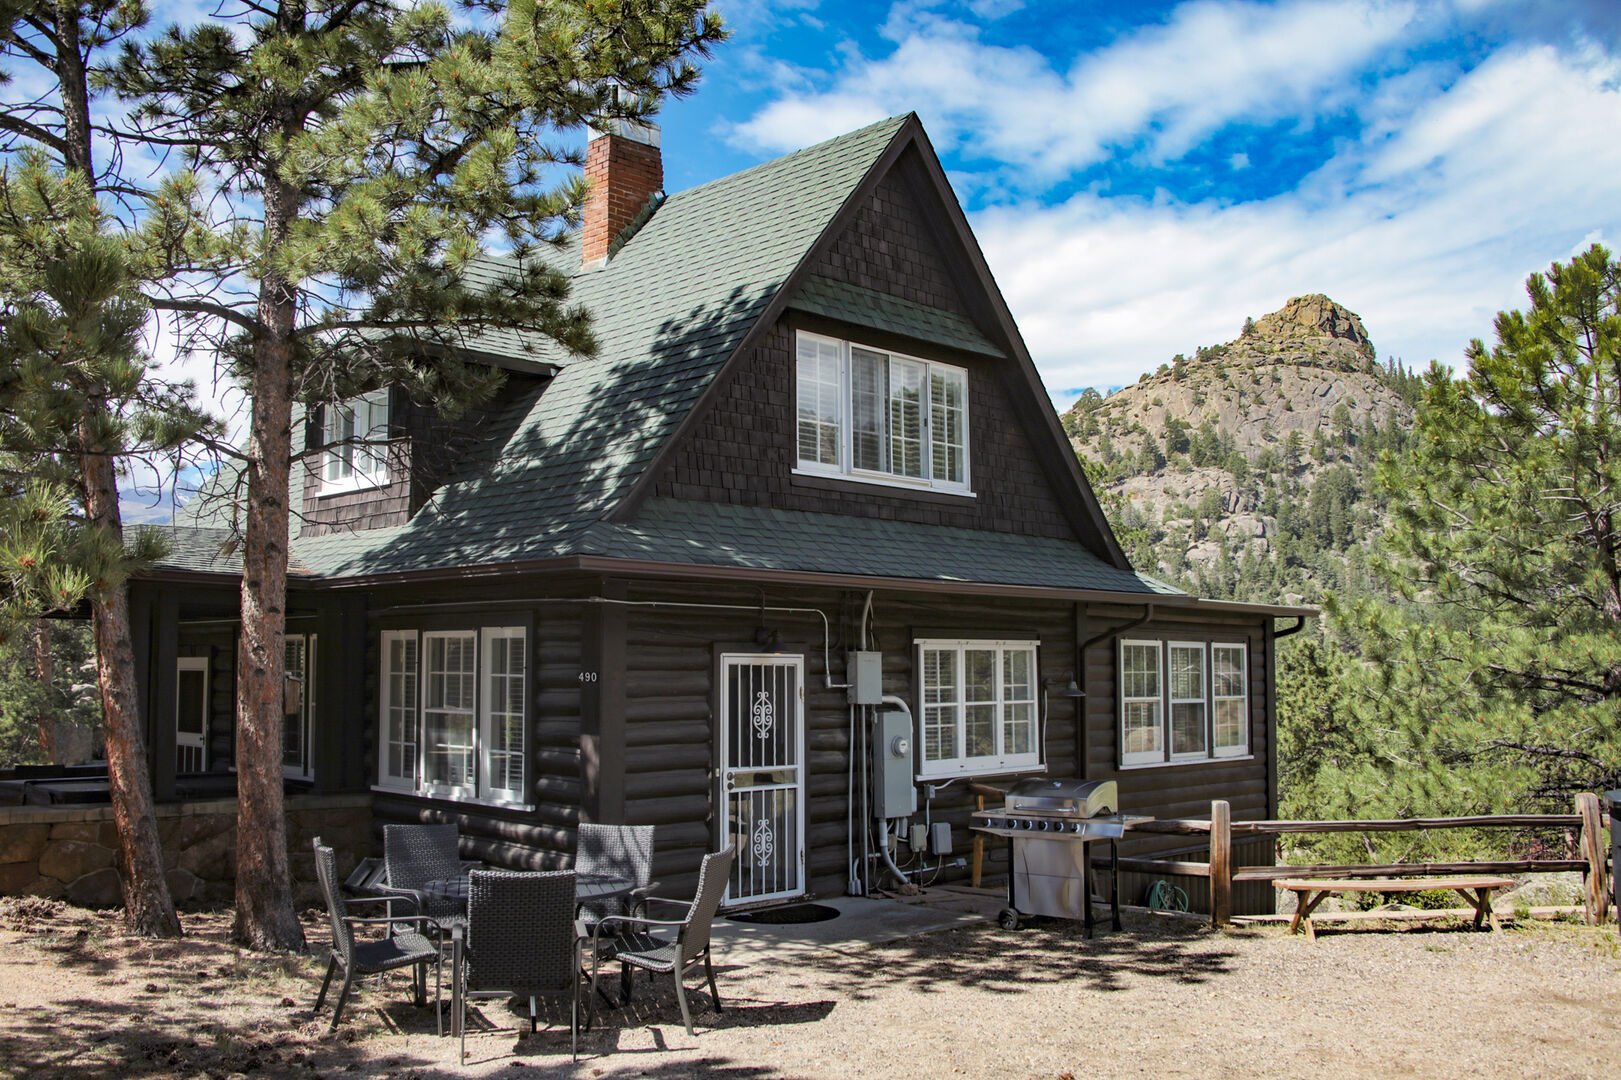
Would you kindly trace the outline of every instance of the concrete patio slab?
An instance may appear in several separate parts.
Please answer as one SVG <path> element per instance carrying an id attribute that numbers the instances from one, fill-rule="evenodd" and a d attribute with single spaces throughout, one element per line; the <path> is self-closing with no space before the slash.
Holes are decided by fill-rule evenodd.
<path id="1" fill-rule="evenodd" d="M 849 897 L 820 898 L 811 902 L 836 909 L 839 916 L 821 922 L 797 924 L 764 924 L 717 918 L 712 931 L 718 961 L 725 963 L 751 963 L 811 956 L 822 951 L 849 952 L 925 934 L 993 921 L 1004 902 L 1000 892 L 937 887 L 920 896 L 901 899 Z"/>

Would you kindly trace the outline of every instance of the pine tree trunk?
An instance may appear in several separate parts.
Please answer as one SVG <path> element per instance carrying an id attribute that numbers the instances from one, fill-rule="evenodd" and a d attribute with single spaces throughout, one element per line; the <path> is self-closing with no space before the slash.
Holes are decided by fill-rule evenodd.
<path id="1" fill-rule="evenodd" d="M 237 691 L 238 802 L 235 937 L 245 947 L 262 950 L 302 950 L 306 942 L 293 905 L 287 844 L 282 767 L 284 708 L 286 579 L 288 559 L 291 416 L 290 379 L 296 309 L 295 292 L 283 275 L 273 270 L 262 275 L 257 315 L 261 330 L 253 345 L 248 495 L 245 528 Z M 287 184 L 272 183 L 265 194 L 265 248 L 274 252 L 285 237 L 297 194 Z"/>
<path id="2" fill-rule="evenodd" d="M 146 937 L 180 937 L 182 932 L 163 870 L 161 844 L 155 817 L 147 756 L 137 705 L 127 586 L 121 583 L 92 600 L 92 618 L 109 775 L 110 796 L 119 843 L 118 862 L 129 930 Z M 122 535 L 113 462 L 105 454 L 85 453 L 81 459 L 86 499 L 86 516 L 92 527 L 107 531 L 121 542 Z"/>
<path id="3" fill-rule="evenodd" d="M 43 690 L 40 709 L 36 717 L 38 739 L 41 753 L 46 763 L 55 763 L 57 758 L 56 723 L 55 709 L 51 707 L 53 677 L 51 625 L 47 619 L 42 618 L 35 621 L 33 637 L 33 676 Z"/>

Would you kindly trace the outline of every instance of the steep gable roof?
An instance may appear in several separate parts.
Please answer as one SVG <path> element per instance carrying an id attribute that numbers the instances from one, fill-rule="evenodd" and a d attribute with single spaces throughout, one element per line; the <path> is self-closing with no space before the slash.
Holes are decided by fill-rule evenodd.
<path id="1" fill-rule="evenodd" d="M 556 369 L 549 380 L 502 403 L 504 437 L 469 459 L 405 526 L 295 538 L 292 548 L 294 571 L 320 577 L 364 577 L 488 567 L 572 556 L 635 558 L 685 550 L 679 538 L 699 528 L 716 540 L 724 526 L 752 536 L 749 544 L 690 562 L 790 568 L 795 560 L 816 559 L 809 527 L 838 527 L 838 522 L 782 521 L 646 504 L 644 484 L 698 413 L 723 370 L 790 305 L 836 314 L 862 304 L 907 334 L 1010 360 L 1036 411 L 1054 430 L 1039 448 L 1061 495 L 1072 498 L 1086 544 L 1066 555 L 1044 546 L 1038 559 L 1047 585 L 1068 574 L 1075 585 L 1131 593 L 1164 591 L 1131 572 L 1064 441 L 1033 366 L 915 115 L 893 118 L 668 198 L 604 268 L 581 272 L 573 245 L 546 256 L 573 273 L 573 299 L 590 309 L 600 350 L 592 358 L 570 357 L 548 341 L 508 331 L 466 343 L 477 354 Z M 912 183 L 930 189 L 936 223 L 972 274 L 963 291 L 978 307 L 974 319 L 940 319 L 904 302 L 819 279 L 811 271 L 815 257 L 852 218 L 858 202 L 907 152 Z M 895 575 L 957 578 L 977 564 L 971 537 L 954 537 L 963 558 L 936 573 L 920 570 Z M 200 548 L 191 538 L 178 543 L 170 567 L 199 569 Z M 1037 553 L 1009 534 L 998 534 L 1010 565 Z M 915 545 L 920 538 L 892 528 L 871 538 L 882 546 Z M 502 261 L 493 260 L 474 273 L 498 277 Z M 873 567 L 904 564 L 874 551 Z M 197 525 L 222 524 L 205 513 L 192 518 Z"/>

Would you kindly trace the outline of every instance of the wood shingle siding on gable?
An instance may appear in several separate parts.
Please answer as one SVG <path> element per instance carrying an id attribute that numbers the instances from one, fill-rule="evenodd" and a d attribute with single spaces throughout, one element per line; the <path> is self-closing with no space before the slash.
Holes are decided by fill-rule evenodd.
<path id="1" fill-rule="evenodd" d="M 921 213 L 903 170 L 899 167 L 884 177 L 857 212 L 851 224 L 811 266 L 811 272 L 879 292 L 885 292 L 923 306 L 965 315 L 969 313 L 942 251 L 925 216 Z"/>
<path id="2" fill-rule="evenodd" d="M 1012 360 L 987 358 L 860 325 L 792 312 L 775 325 L 756 348 L 724 376 L 713 403 L 653 486 L 653 496 L 848 515 L 1067 539 L 1075 538 L 1073 526 L 1036 454 L 1007 382 Z M 795 329 L 804 329 L 966 368 L 969 382 L 969 469 L 973 498 L 794 474 L 797 463 Z M 964 318 L 969 314 L 946 258 L 901 168 L 887 174 L 812 268 L 815 274 Z"/>
<path id="3" fill-rule="evenodd" d="M 970 476 L 974 497 L 875 485 L 848 480 L 797 475 L 794 326 L 812 326 L 823 332 L 854 334 L 873 344 L 889 344 L 897 340 L 878 332 L 867 332 L 793 314 L 779 324 L 754 353 L 728 375 L 730 381 L 655 486 L 654 496 L 855 516 L 1067 539 L 1075 535 L 1046 475 L 1038 465 L 1027 434 L 1017 415 L 997 361 L 933 347 L 905 346 L 915 353 L 945 360 L 969 372 Z"/>

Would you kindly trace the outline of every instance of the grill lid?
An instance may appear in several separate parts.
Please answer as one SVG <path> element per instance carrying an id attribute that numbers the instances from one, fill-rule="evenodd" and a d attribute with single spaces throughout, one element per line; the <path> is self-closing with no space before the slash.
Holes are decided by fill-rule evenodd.
<path id="1" fill-rule="evenodd" d="M 1059 814 L 1086 818 L 1115 813 L 1118 809 L 1117 784 L 1113 781 L 1092 781 L 1070 778 L 1031 777 L 1020 781 L 1011 788 L 1006 796 L 1004 810 L 1009 813 L 1032 812 L 1040 814 Z"/>

